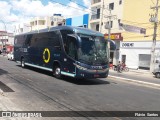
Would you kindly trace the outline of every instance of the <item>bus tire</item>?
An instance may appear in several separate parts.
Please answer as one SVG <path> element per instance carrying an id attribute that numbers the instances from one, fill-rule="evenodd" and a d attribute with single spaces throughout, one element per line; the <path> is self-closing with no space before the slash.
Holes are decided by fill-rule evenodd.
<path id="1" fill-rule="evenodd" d="M 23 57 L 21 60 L 21 67 L 24 68 L 25 68 L 25 62 Z"/>
<path id="2" fill-rule="evenodd" d="M 53 70 L 53 74 L 56 78 L 60 79 L 62 77 L 61 73 L 61 69 L 59 65 L 55 65 L 57 66 L 54 66 Z"/>

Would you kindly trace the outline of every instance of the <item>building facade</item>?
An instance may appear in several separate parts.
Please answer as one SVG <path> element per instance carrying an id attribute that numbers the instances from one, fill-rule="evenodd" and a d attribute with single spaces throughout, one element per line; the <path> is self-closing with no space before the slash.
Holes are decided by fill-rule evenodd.
<path id="1" fill-rule="evenodd" d="M 115 41 L 117 47 L 115 51 L 111 51 L 110 56 L 112 60 L 112 63 L 116 65 L 119 61 L 125 62 L 126 64 L 129 68 L 139 69 L 149 69 L 150 67 L 151 55 L 151 49 L 153 41 L 154 26 L 154 22 L 150 22 L 152 14 L 156 13 L 155 12 L 151 7 L 156 5 L 156 0 L 149 1 L 143 0 L 91 0 L 91 5 L 92 13 L 90 16 L 90 20 L 89 24 L 90 28 L 101 32 L 104 34 L 106 39 L 107 39 L 109 35 L 111 39 Z M 158 24 L 157 33 L 157 42 L 155 50 L 155 54 L 156 56 L 159 52 L 160 46 L 160 41 L 159 43 L 160 38 L 159 34 L 160 34 L 159 26 Z"/>
<path id="2" fill-rule="evenodd" d="M 23 24 L 18 24 L 13 27 L 15 27 L 14 30 L 14 35 L 16 35 L 24 33 L 31 31 L 31 25 L 28 23 L 21 23 Z"/>
<path id="3" fill-rule="evenodd" d="M 45 28 L 49 28 L 55 26 L 60 26 L 65 24 L 64 17 L 60 14 L 54 14 L 54 15 L 50 17 L 46 16 L 48 17 L 36 17 L 34 18 L 30 21 L 31 31 L 36 30 L 44 29 Z"/>
<path id="4" fill-rule="evenodd" d="M 54 26 L 58 26 L 65 25 L 65 21 L 63 16 L 60 15 L 62 14 L 54 14 L 53 16 L 49 17 L 48 16 L 44 17 L 36 17 L 31 19 L 28 23 L 24 23 L 15 25 L 14 35 L 15 33 L 15 35 L 24 33 L 32 31 L 36 31 L 37 29 L 37 31 L 41 29 L 49 28 Z"/>
<path id="5" fill-rule="evenodd" d="M 13 51 L 14 40 L 14 36 L 13 33 L 9 33 L 6 31 L 0 31 L 0 50 L 4 52 L 9 52 Z"/>
<path id="6" fill-rule="evenodd" d="M 64 23 L 68 26 L 75 26 L 88 28 L 89 16 L 89 14 L 84 14 L 83 16 L 79 16 L 71 18 L 67 18 L 66 21 L 66 23 Z"/>

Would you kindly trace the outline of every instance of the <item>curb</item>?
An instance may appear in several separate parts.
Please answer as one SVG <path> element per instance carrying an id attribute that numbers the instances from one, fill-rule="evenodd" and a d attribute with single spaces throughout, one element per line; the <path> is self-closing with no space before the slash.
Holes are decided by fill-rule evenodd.
<path id="1" fill-rule="evenodd" d="M 160 88 L 160 84 L 153 83 L 149 82 L 140 81 L 132 79 L 120 77 L 109 75 L 108 76 L 110 77 L 124 80 L 130 82 L 132 82 L 146 85 L 151 86 L 157 87 Z"/>

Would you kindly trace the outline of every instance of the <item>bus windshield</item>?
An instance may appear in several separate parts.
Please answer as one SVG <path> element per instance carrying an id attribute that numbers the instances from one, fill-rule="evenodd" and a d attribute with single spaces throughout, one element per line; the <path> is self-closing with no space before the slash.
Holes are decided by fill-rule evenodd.
<path id="1" fill-rule="evenodd" d="M 80 34 L 79 37 L 80 35 L 81 42 L 81 46 L 78 51 L 78 59 L 79 61 L 87 64 L 94 65 L 106 64 L 108 61 L 108 49 L 106 39 L 105 41 L 104 37 L 100 36 L 89 36 Z"/>

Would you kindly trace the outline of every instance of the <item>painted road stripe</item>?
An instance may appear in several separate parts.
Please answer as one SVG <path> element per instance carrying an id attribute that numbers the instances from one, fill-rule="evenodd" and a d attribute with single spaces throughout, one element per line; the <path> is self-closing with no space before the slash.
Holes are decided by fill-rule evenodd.
<path id="1" fill-rule="evenodd" d="M 0 87 L 0 92 L 2 95 L 3 91 Z"/>
<path id="2" fill-rule="evenodd" d="M 148 82 L 141 81 L 127 78 L 119 77 L 111 75 L 107 75 L 110 77 L 117 78 L 118 79 L 122 79 L 126 81 L 138 83 L 148 85 L 157 86 L 155 87 L 160 87 L 160 84 L 159 84 Z"/>

